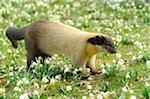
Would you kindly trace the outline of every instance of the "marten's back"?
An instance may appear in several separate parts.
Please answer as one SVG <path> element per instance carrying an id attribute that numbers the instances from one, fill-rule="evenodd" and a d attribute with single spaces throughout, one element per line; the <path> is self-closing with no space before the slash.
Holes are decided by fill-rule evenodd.
<path id="1" fill-rule="evenodd" d="M 52 54 L 72 54 L 73 50 L 74 52 L 74 53 L 80 50 L 83 50 L 83 47 L 85 47 L 86 39 L 89 38 L 90 34 L 92 37 L 92 34 L 90 33 L 84 32 L 80 30 L 70 26 L 55 22 L 49 21 L 38 21 L 30 25 L 29 30 L 27 33 L 32 39 L 35 39 L 36 44 L 39 48 L 41 50 L 47 53 Z"/>

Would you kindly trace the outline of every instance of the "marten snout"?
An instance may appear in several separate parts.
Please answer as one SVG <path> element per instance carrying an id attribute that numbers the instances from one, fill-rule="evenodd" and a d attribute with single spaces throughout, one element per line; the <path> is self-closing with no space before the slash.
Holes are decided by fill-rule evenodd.
<path id="1" fill-rule="evenodd" d="M 112 39 L 109 37 L 101 36 L 97 36 L 89 39 L 88 40 L 87 42 L 93 44 L 93 45 L 97 45 L 103 48 L 104 50 L 105 48 L 108 52 L 113 53 L 117 53 L 117 49 L 116 49 Z"/>
<path id="2" fill-rule="evenodd" d="M 110 54 L 111 53 L 114 54 L 112 53 L 117 53 L 117 49 L 116 48 L 112 50 L 110 50 Z"/>
<path id="3" fill-rule="evenodd" d="M 117 53 L 117 50 L 116 49 L 111 52 L 112 53 Z"/>
<path id="4" fill-rule="evenodd" d="M 113 53 L 117 53 L 117 50 L 114 45 L 102 45 L 102 47 L 108 51 L 108 52 Z"/>

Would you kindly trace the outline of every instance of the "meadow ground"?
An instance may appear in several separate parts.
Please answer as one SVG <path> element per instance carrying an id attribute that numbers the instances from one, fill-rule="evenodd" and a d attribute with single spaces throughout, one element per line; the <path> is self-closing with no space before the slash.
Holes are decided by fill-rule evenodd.
<path id="1" fill-rule="evenodd" d="M 31 98 L 35 99 L 40 98 L 44 99 L 47 98 L 51 99 L 62 98 L 66 98 L 68 97 L 73 98 L 86 99 L 90 98 L 97 99 L 107 98 L 122 99 L 149 99 L 150 95 L 150 27 L 150 2 L 146 2 L 143 0 L 42 0 L 0 0 L 0 99 L 9 98 L 21 98 L 19 99 L 27 98 Z M 102 53 L 98 54 L 97 59 L 97 66 L 103 73 L 95 75 L 84 79 L 77 73 L 79 69 L 74 69 L 71 67 L 70 60 L 63 56 L 58 55 L 54 55 L 53 57 L 46 60 L 44 65 L 39 63 L 40 59 L 38 59 L 38 63 L 32 63 L 33 70 L 29 72 L 26 71 L 26 52 L 24 44 L 24 41 L 20 41 L 18 49 L 14 49 L 8 40 L 5 35 L 6 28 L 9 26 L 20 28 L 34 21 L 39 19 L 58 20 L 64 23 L 78 28 L 87 31 L 91 31 L 109 34 L 113 37 L 116 46 L 118 50 L 117 54 Z M 64 71 L 63 74 L 64 77 L 62 79 L 62 71 Z"/>

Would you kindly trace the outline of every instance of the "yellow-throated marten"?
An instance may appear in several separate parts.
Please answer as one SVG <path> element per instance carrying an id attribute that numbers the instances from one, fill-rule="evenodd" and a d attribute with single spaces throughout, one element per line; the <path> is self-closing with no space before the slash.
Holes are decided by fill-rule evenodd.
<path id="1" fill-rule="evenodd" d="M 7 29 L 6 34 L 8 38 L 11 42 L 14 48 L 17 48 L 17 40 L 20 40 L 25 39 L 25 43 L 27 51 L 27 66 L 28 70 L 32 61 L 35 61 L 35 58 L 40 56 L 43 58 L 45 58 L 54 54 L 63 54 L 70 57 L 72 61 L 73 66 L 77 67 L 83 67 L 83 68 L 87 66 L 91 69 L 91 72 L 96 73 L 97 71 L 95 64 L 96 54 L 105 50 L 106 50 L 111 53 L 116 53 L 116 49 L 112 40 L 109 36 L 103 34 L 97 33 L 93 33 L 79 30 L 79 29 L 60 23 L 51 21 L 47 21 L 41 20 L 43 21 L 37 21 L 21 29 L 9 28 Z"/>

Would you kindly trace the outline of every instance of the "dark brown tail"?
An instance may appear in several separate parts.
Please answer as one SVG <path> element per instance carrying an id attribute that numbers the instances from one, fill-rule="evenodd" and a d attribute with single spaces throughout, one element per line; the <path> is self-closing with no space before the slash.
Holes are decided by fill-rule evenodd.
<path id="1" fill-rule="evenodd" d="M 25 35 L 24 37 L 25 34 L 23 29 L 18 29 L 10 27 L 6 30 L 6 35 L 11 42 L 14 48 L 17 48 L 18 46 L 17 40 L 21 40 L 24 39 Z"/>

